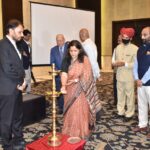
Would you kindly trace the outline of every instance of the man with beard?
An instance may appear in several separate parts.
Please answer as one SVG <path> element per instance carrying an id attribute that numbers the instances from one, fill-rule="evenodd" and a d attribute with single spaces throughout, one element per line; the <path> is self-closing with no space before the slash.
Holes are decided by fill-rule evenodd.
<path id="1" fill-rule="evenodd" d="M 143 44 L 139 49 L 137 53 L 137 56 L 135 60 L 133 72 L 134 72 L 134 77 L 136 81 L 137 85 L 138 99 L 138 112 L 139 123 L 137 127 L 133 129 L 133 131 L 138 132 L 143 131 L 147 131 L 148 129 L 148 109 L 150 105 L 150 27 L 144 27 L 141 33 L 141 37 L 143 41 Z M 149 139 L 150 138 L 150 134 L 148 134 Z"/>
<path id="2" fill-rule="evenodd" d="M 118 97 L 117 108 L 118 114 L 114 117 L 117 118 L 123 119 L 123 121 L 130 121 L 132 118 L 135 112 L 135 104 L 134 87 L 133 68 L 134 60 L 137 53 L 137 50 L 139 48 L 135 45 L 131 43 L 132 37 L 134 36 L 134 32 L 135 32 L 133 28 L 121 28 L 120 33 L 122 37 L 122 43 L 117 46 L 115 50 L 115 54 L 116 54 L 115 60 L 112 65 L 117 68 L 116 78 L 117 80 L 117 91 Z M 125 109 L 125 105 L 127 105 L 127 109 Z"/>
<path id="3" fill-rule="evenodd" d="M 2 145 L 4 150 L 22 150 L 24 149 L 24 145 L 22 129 L 23 110 L 22 103 L 22 92 L 26 86 L 26 84 L 24 80 L 25 75 L 22 61 L 22 57 L 20 52 L 17 47 L 16 42 L 20 40 L 23 36 L 23 26 L 21 22 L 15 19 L 12 20 L 10 20 L 6 26 L 6 31 L 7 35 L 3 38 L 5 39 L 0 40 L 0 83 L 1 87 L 0 88 L 0 116 L 1 126 L 0 126 L 2 141 Z"/>

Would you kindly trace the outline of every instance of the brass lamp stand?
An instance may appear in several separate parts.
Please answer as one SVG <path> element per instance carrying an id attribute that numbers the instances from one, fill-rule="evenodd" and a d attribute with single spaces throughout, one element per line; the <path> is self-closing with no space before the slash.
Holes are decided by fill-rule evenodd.
<path id="1" fill-rule="evenodd" d="M 48 145 L 53 146 L 53 147 L 58 146 L 62 144 L 61 140 L 61 136 L 59 135 L 57 135 L 56 130 L 56 98 L 60 96 L 59 95 L 62 93 L 56 91 L 56 89 L 55 76 L 59 74 L 61 72 L 56 70 L 55 69 L 55 64 L 52 64 L 52 71 L 50 71 L 50 72 L 52 76 L 52 92 L 47 92 L 47 95 L 50 95 L 52 98 L 52 136 L 51 134 L 48 138 Z"/>

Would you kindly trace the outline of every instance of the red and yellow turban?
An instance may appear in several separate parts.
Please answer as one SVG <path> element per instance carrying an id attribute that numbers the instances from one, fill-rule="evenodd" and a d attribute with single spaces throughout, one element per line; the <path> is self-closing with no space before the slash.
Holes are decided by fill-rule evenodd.
<path id="1" fill-rule="evenodd" d="M 134 36 L 135 32 L 136 31 L 132 28 L 127 28 L 123 27 L 122 29 L 121 27 L 120 33 L 121 35 L 125 34 L 126 35 L 130 38 L 132 38 Z"/>

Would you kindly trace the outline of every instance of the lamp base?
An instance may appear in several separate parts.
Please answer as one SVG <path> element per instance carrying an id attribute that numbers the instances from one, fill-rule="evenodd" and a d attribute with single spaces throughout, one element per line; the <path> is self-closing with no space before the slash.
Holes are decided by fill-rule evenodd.
<path id="1" fill-rule="evenodd" d="M 55 136 L 52 135 L 48 137 L 48 145 L 54 147 L 60 146 L 62 144 L 61 139 L 61 137 L 62 136 L 58 135 Z"/>

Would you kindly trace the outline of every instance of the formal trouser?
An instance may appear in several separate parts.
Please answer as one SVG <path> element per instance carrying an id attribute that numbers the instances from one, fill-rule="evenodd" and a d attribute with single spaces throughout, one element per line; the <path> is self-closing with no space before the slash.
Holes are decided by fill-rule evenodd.
<path id="1" fill-rule="evenodd" d="M 114 99 L 114 104 L 117 104 L 117 86 L 116 73 L 114 73 L 113 76 L 113 85 Z"/>
<path id="2" fill-rule="evenodd" d="M 10 149 L 8 148 L 12 146 L 12 139 L 15 143 L 16 142 L 22 139 L 23 139 L 22 127 L 23 113 L 22 93 L 16 89 L 12 95 L 0 95 L 0 111 L 1 129 L 0 127 L 1 132 L 2 142 L 4 149 Z"/>
<path id="3" fill-rule="evenodd" d="M 29 93 L 27 92 L 31 92 L 31 71 L 30 67 L 26 70 L 25 71 L 25 80 L 27 84 L 26 92 Z"/>
<path id="4" fill-rule="evenodd" d="M 138 87 L 137 91 L 138 93 L 138 112 L 139 114 L 138 113 L 139 121 L 139 127 L 146 127 L 148 124 L 148 112 L 150 105 L 150 86 L 141 86 L 143 87 Z"/>
<path id="5" fill-rule="evenodd" d="M 32 79 L 34 83 L 36 83 L 36 79 L 35 79 L 32 69 L 31 71 L 31 79 Z"/>
<path id="6" fill-rule="evenodd" d="M 132 117 L 134 115 L 135 109 L 135 102 L 134 87 L 134 82 L 130 81 L 131 82 L 125 82 L 117 81 L 117 87 L 118 101 L 117 106 L 118 114 L 121 115 L 125 115 L 127 117 Z M 125 110 L 125 103 L 127 106 L 127 110 Z"/>
<path id="7" fill-rule="evenodd" d="M 64 101 L 63 95 L 60 95 L 57 99 L 57 103 L 59 107 L 59 109 L 63 111 Z M 56 91 L 60 91 L 61 87 L 61 84 L 60 77 L 56 77 L 55 79 L 56 85 Z"/>

